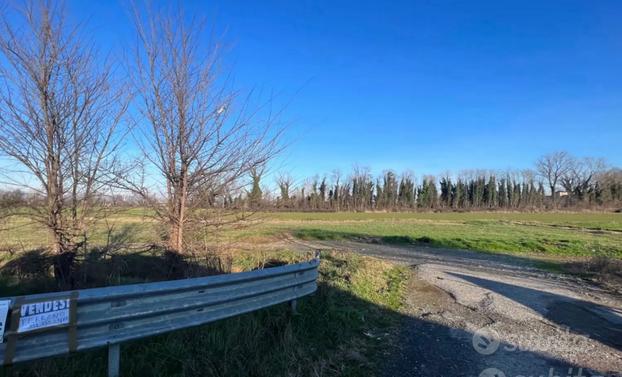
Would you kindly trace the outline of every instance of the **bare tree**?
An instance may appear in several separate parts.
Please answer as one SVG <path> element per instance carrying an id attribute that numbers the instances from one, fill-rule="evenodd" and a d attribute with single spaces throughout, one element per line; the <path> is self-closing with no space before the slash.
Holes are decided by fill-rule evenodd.
<path id="1" fill-rule="evenodd" d="M 599 196 L 598 201 L 602 204 L 613 205 L 617 205 L 619 206 L 622 201 L 622 169 L 613 167 L 599 172 L 595 178 L 595 183 L 599 189 L 596 193 Z"/>
<path id="2" fill-rule="evenodd" d="M 139 41 L 135 57 L 134 78 L 141 118 L 136 124 L 137 136 L 146 159 L 159 173 L 162 198 L 155 198 L 142 187 L 134 186 L 143 196 L 149 197 L 158 217 L 168 227 L 168 248 L 181 253 L 184 245 L 184 230 L 196 220 L 195 203 L 203 202 L 192 198 L 203 192 L 223 193 L 256 168 L 264 165 L 278 150 L 279 131 L 274 128 L 274 115 L 270 112 L 260 121 L 261 110 L 249 111 L 249 100 L 238 101 L 238 95 L 223 85 L 218 70 L 220 50 L 218 44 L 207 44 L 203 39 L 204 23 L 196 20 L 189 21 L 180 8 L 168 13 L 161 9 L 140 11 L 134 6 L 134 19 Z"/>
<path id="3" fill-rule="evenodd" d="M 573 158 L 567 152 L 560 151 L 541 156 L 536 162 L 536 170 L 541 177 L 546 181 L 551 191 L 551 196 L 553 205 L 555 208 L 557 204 L 556 197 L 557 193 L 556 192 L 558 186 L 561 182 L 562 177 L 570 171 Z"/>
<path id="4" fill-rule="evenodd" d="M 593 158 L 576 159 L 572 158 L 569 162 L 569 166 L 561 178 L 561 184 L 568 193 L 580 201 L 584 200 L 592 182 L 596 175 L 605 169 L 605 163 L 603 159 Z"/>
<path id="5" fill-rule="evenodd" d="M 341 204 L 343 200 L 341 193 L 342 189 L 341 183 L 342 175 L 341 171 L 338 169 L 333 169 L 331 173 L 331 179 L 333 183 L 333 201 L 334 203 L 333 208 L 337 211 L 341 211 Z"/>
<path id="6" fill-rule="evenodd" d="M 279 189 L 280 196 L 280 200 L 279 204 L 283 207 L 288 208 L 290 207 L 290 198 L 293 187 L 294 181 L 291 175 L 286 173 L 280 173 L 276 178 L 276 182 Z"/>
<path id="7" fill-rule="evenodd" d="M 0 86 L 0 152 L 15 165 L 20 173 L 5 175 L 5 183 L 26 187 L 40 198 L 44 205 L 32 207 L 27 215 L 47 228 L 50 234 L 49 248 L 55 253 L 68 256 L 56 259 L 67 262 L 56 266 L 57 277 L 66 280 L 72 256 L 80 236 L 84 234 L 96 208 L 96 197 L 108 184 L 108 170 L 115 162 L 115 151 L 118 145 L 117 128 L 127 105 L 121 91 L 113 86 L 114 78 L 108 64 L 101 65 L 93 47 L 81 37 L 79 29 L 65 23 L 64 8 L 51 1 L 34 1 L 2 15 L 0 37 Z"/>
<path id="8" fill-rule="evenodd" d="M 251 180 L 251 188 L 247 194 L 248 202 L 249 206 L 253 209 L 257 209 L 261 207 L 264 196 L 264 191 L 261 186 L 261 181 L 264 175 L 264 166 L 257 166 L 250 169 L 249 173 Z"/>

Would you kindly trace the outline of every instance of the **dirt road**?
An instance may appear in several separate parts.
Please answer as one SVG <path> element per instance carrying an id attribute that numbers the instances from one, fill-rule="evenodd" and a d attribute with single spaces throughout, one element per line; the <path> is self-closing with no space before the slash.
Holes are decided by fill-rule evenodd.
<path id="1" fill-rule="evenodd" d="M 387 361 L 385 371 L 386 376 L 479 376 L 492 377 L 543 376 L 547 377 L 592 376 L 622 376 L 622 298 L 574 277 L 549 273 L 538 269 L 527 259 L 466 251 L 413 246 L 394 246 L 354 242 L 331 242 L 298 243 L 302 247 L 348 250 L 405 263 L 413 267 L 414 277 L 409 284 L 405 319 L 394 351 Z"/>

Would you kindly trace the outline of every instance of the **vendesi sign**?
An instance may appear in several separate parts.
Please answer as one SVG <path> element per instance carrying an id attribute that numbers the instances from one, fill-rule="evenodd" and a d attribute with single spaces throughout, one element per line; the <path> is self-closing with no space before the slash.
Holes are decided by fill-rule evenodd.
<path id="1" fill-rule="evenodd" d="M 18 334 L 39 329 L 64 325 L 69 324 L 70 318 L 70 299 L 59 299 L 33 303 L 27 303 L 22 305 L 20 311 L 19 325 L 17 330 Z"/>
<path id="2" fill-rule="evenodd" d="M 11 300 L 0 300 L 0 335 L 1 336 L 3 341 L 3 336 L 5 329 Z"/>

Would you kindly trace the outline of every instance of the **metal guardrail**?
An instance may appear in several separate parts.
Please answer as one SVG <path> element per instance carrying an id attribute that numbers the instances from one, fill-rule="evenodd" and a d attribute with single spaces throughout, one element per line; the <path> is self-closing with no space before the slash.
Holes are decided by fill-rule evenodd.
<path id="1" fill-rule="evenodd" d="M 120 343 L 199 325 L 253 311 L 288 301 L 296 311 L 296 299 L 316 291 L 319 261 L 319 253 L 314 260 L 301 263 L 240 273 L 170 281 L 118 286 L 6 298 L 9 310 L 3 342 L 0 346 L 0 361 L 5 365 L 78 351 L 108 346 L 108 375 L 115 377 L 119 375 Z"/>

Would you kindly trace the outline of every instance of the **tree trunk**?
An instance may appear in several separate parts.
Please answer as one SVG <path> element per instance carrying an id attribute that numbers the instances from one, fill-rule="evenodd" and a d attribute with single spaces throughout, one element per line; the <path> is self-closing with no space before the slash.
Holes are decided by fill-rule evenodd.
<path id="1" fill-rule="evenodd" d="M 179 222 L 171 224 L 170 230 L 170 238 L 168 242 L 168 246 L 169 250 L 178 253 L 182 253 L 183 243 L 183 226 Z"/>
<path id="2" fill-rule="evenodd" d="M 50 227 L 48 233 L 49 231 L 49 236 L 50 238 L 48 244 L 48 246 L 51 252 L 55 255 L 60 254 L 62 250 L 62 241 L 60 236 L 56 230 L 52 227 Z"/>
<path id="3" fill-rule="evenodd" d="M 183 247 L 184 225 L 185 222 L 187 190 L 186 185 L 186 178 L 182 178 L 180 187 L 176 191 L 174 207 L 174 221 L 171 222 L 170 236 L 168 244 L 170 250 L 179 253 L 183 253 Z"/>
<path id="4" fill-rule="evenodd" d="M 552 185 L 550 186 L 551 190 L 551 196 L 553 208 L 556 209 L 557 207 L 556 202 L 556 198 L 555 185 Z"/>
<path id="5" fill-rule="evenodd" d="M 74 283 L 72 271 L 76 253 L 73 251 L 66 251 L 58 254 L 54 256 L 53 260 L 54 276 L 57 283 L 60 289 L 74 289 Z"/>

